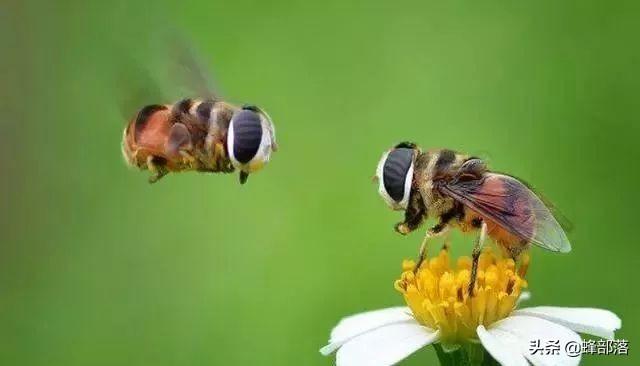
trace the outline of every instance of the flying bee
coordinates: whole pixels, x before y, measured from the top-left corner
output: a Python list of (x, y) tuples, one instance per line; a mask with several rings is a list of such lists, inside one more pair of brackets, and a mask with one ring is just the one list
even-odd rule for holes
[[(167, 70), (151, 76), (145, 64), (131, 59), (123, 65), (117, 88), (127, 88), (119, 93), (129, 97), (121, 98), (120, 109), (128, 118), (136, 108), (140, 108), (130, 120), (124, 130), (122, 142), (122, 152), (126, 162), (133, 167), (152, 172), (148, 182), (154, 183), (171, 172), (196, 171), (200, 172), (229, 173), (239, 169), (240, 184), (244, 184), (250, 174), (259, 171), (270, 159), (271, 153), (277, 150), (274, 125), (268, 114), (262, 109), (253, 105), (238, 106), (220, 98), (210, 79), (211, 72), (205, 68), (194, 50), (185, 39), (172, 32), (166, 36), (158, 35), (159, 48), (144, 51), (144, 61), (152, 55), (159, 60), (167, 60)], [(185, 94), (200, 96), (196, 99), (186, 98), (172, 104), (151, 104), (139, 107), (152, 101), (171, 100), (167, 95)], [(161, 87), (162, 75), (169, 77), (170, 81)], [(120, 53), (133, 57), (134, 51), (128, 50)]]
[(441, 236), (446, 237), (451, 228), (456, 228), (464, 232), (476, 232), (477, 236), (472, 255), (471, 279), (468, 293), (472, 295), (477, 273), (478, 259), (487, 236), (494, 240), (506, 256), (517, 260), (523, 252), (529, 248), (531, 243), (552, 251), (566, 253), (572, 249), (564, 231), (548, 207), (528, 186), (512, 176), (490, 171), (482, 159), (458, 153), (448, 149), (423, 151), (415, 143), (403, 142), (384, 153), (378, 165), (375, 178), (379, 181), (379, 194), (392, 209), (405, 211), (404, 221), (397, 224), (394, 229), (403, 236), (420, 227), (427, 217), (437, 217), (437, 223), (427, 231), (420, 247), (416, 270), (424, 260), (428, 243), (431, 239)]
[(148, 182), (154, 183), (170, 172), (193, 171), (231, 173), (237, 168), (240, 172), (240, 183), (245, 184), (249, 174), (258, 171), (269, 161), (271, 152), (276, 151), (275, 129), (269, 116), (258, 107), (247, 105), (240, 107), (218, 99), (184, 99), (174, 104), (168, 105), (154, 104), (143, 107), (129, 123), (124, 130), (122, 145), (123, 154), (127, 163), (142, 170), (152, 171)]

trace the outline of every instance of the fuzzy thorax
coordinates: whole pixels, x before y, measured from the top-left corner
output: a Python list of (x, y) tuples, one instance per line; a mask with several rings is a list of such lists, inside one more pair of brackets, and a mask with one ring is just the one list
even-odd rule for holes
[[(435, 330), (440, 330), (442, 342), (446, 344), (457, 344), (478, 339), (475, 332), (478, 325), (487, 326), (510, 315), (514, 308), (523, 288), (527, 288), (527, 282), (523, 278), (527, 263), (522, 263), (520, 274), (515, 268), (514, 260), (497, 258), (488, 248), (480, 255), (475, 289), (471, 296), (468, 292), (472, 262), (470, 257), (459, 257), (454, 268), (450, 267), (449, 251), (443, 248), (436, 257), (425, 260), (419, 269), (414, 272), (415, 264), (411, 259), (403, 261), (401, 278), (395, 282), (395, 288), (402, 293), (416, 320), (423, 325)], [(524, 262), (528, 262), (528, 258), (524, 258)]]

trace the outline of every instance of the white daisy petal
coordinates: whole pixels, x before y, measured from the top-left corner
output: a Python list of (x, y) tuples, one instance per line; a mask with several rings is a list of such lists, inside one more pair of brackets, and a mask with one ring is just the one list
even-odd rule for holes
[(439, 336), (439, 331), (434, 331), (428, 328), (423, 327), (416, 322), (406, 322), (404, 323), (394, 324), (382, 327), (363, 334), (352, 339), (342, 346), (338, 351), (336, 355), (336, 366), (345, 366), (376, 365), (381, 366), (392, 365), (402, 360), (421, 348), (438, 340)]
[(415, 322), (413, 317), (409, 308), (405, 307), (392, 307), (358, 314), (343, 318), (331, 332), (329, 344), (320, 350), (323, 355), (327, 355), (333, 352), (345, 343), (354, 337), (377, 328), (395, 323), (410, 322)]
[[(561, 366), (578, 365), (580, 361), (581, 338), (577, 333), (566, 327), (541, 318), (521, 315), (514, 315), (499, 321), (491, 325), (488, 330), (489, 333), (511, 348), (517, 350), (535, 366), (545, 366), (550, 365)], [(549, 353), (553, 348), (548, 345), (558, 343), (557, 351)], [(536, 342), (540, 342), (537, 348)]]
[(528, 366), (529, 364), (525, 358), (518, 349), (518, 339), (512, 335), (499, 330), (492, 330), (491, 333), (487, 331), (483, 325), (477, 327), (476, 332), (483, 346), (495, 360), (497, 360), (502, 366)]
[(590, 334), (608, 339), (614, 339), (614, 331), (621, 327), (621, 322), (620, 318), (610, 311), (601, 309), (589, 308), (573, 308), (561, 307), (541, 306), (521, 309), (514, 312), (515, 315), (525, 315), (539, 317), (565, 326), (577, 332)]

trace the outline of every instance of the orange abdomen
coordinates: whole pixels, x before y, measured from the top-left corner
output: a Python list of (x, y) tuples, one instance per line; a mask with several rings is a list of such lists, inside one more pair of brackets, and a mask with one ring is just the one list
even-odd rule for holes
[(506, 256), (511, 257), (515, 254), (516, 255), (526, 248), (528, 243), (520, 237), (512, 233), (498, 224), (490, 218), (485, 217), (474, 211), (466, 207), (465, 208), (465, 215), (461, 225), (462, 231), (469, 231), (473, 229), (477, 229), (477, 225), (473, 223), (482, 220), (487, 226), (487, 234), (503, 251)]
[(513, 234), (489, 219), (484, 218), (487, 225), (487, 232), (488, 236), (494, 240), (507, 254), (514, 253), (518, 253), (524, 249), (528, 243), (518, 236)]
[(170, 115), (170, 108), (166, 106), (153, 106), (154, 110), (141, 110), (136, 117), (128, 125), (126, 129), (123, 144), (123, 152), (128, 162), (132, 165), (145, 168), (148, 156), (153, 156), (167, 159), (169, 161), (171, 157), (166, 156), (165, 149), (171, 126), (169, 119)]

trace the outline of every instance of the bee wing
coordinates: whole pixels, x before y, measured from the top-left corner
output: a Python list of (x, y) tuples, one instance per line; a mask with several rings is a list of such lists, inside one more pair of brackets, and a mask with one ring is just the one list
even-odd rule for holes
[(527, 241), (554, 252), (569, 252), (572, 248), (564, 231), (549, 209), (537, 195), (524, 184), (515, 178), (505, 175), (493, 173), (489, 173), (477, 180), (455, 181), (442, 183), (438, 186), (441, 193), (455, 199), (471, 209), (492, 220), (505, 229)]
[[(518, 177), (518, 181), (523, 184), (533, 192), (544, 204), (553, 214), (554, 218), (558, 221), (560, 225), (565, 232), (570, 232), (573, 230), (574, 226), (568, 217), (564, 215), (562, 211), (557, 208), (549, 199), (535, 189), (534, 189), (532, 185)], [(504, 175), (509, 175), (505, 174), (501, 174)]]
[(148, 68), (143, 66), (143, 63), (132, 55), (123, 55), (114, 66), (114, 74), (112, 80), (112, 86), (113, 98), (119, 111), (123, 118), (128, 119), (132, 118), (143, 106), (158, 103), (164, 103), (168, 102), (167, 92), (160, 85), (157, 79), (151, 76), (151, 72)]
[(219, 100), (218, 95), (215, 90), (210, 74), (185, 37), (181, 37), (178, 31), (168, 31), (153, 35), (154, 37), (136, 42), (136, 47), (126, 44), (115, 43), (111, 45), (114, 53), (121, 56), (111, 65), (113, 74), (111, 87), (117, 105), (122, 115), (126, 118), (131, 118), (142, 106), (157, 103), (171, 103), (188, 97), (210, 100)]
[(179, 85), (185, 88), (187, 92), (195, 93), (198, 98), (217, 100), (219, 99), (211, 74), (193, 47), (183, 38), (174, 34), (170, 41), (171, 57), (173, 64), (170, 73), (176, 85)]

